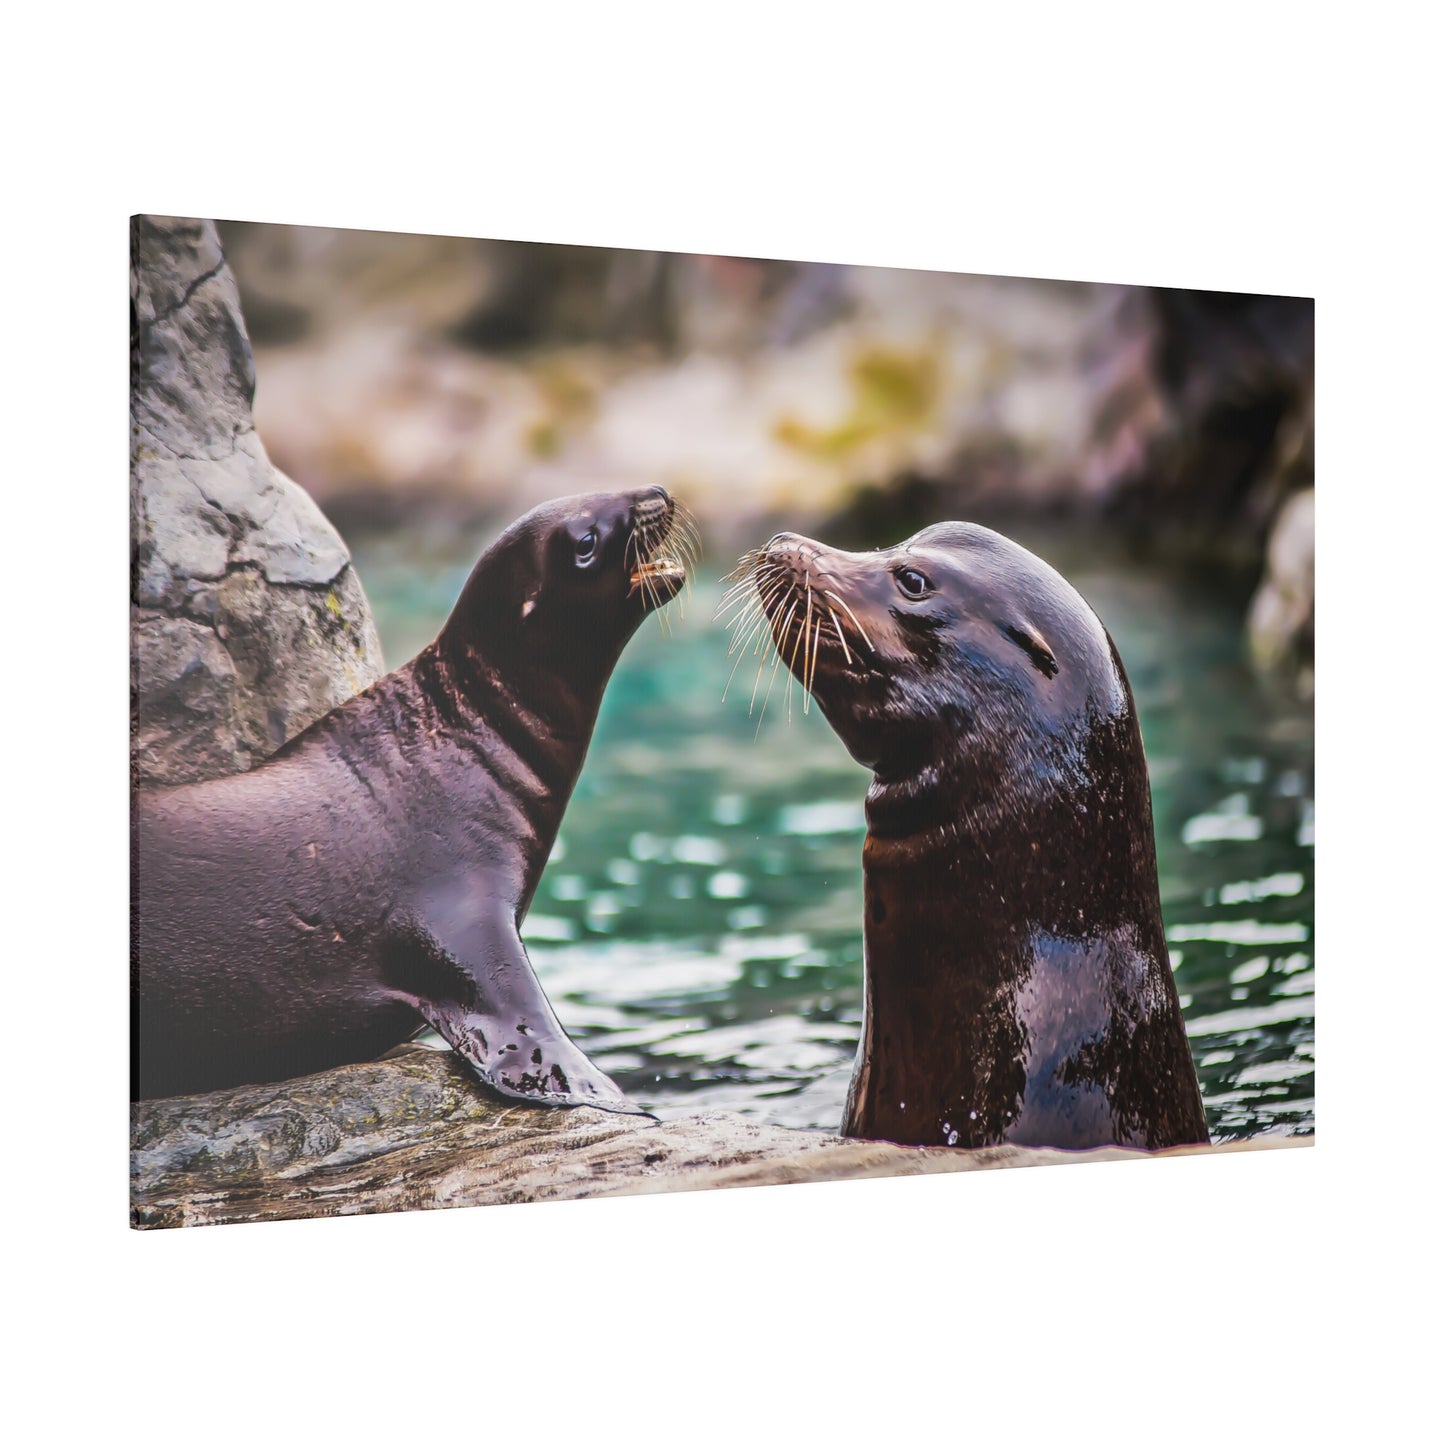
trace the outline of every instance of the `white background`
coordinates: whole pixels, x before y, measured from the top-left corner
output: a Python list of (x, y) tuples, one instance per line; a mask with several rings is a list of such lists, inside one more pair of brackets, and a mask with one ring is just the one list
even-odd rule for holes
[[(7, 24), (5, 290), (4, 863), (7, 1410), (25, 1439), (239, 1440), (449, 1438), (476, 1440), (1414, 1439), (1439, 1429), (1421, 1402), (1439, 1367), (1439, 1198), (1433, 1189), (1440, 1073), (1440, 223), (1440, 83), (1416, 7), (1023, 7), (626, 5), (584, 7), (147, 5), (12, 14)], [(126, 215), (142, 211), (1316, 295), (1319, 346), (1319, 1134), (1316, 1148), (1278, 1154), (143, 1234), (126, 1230)]]

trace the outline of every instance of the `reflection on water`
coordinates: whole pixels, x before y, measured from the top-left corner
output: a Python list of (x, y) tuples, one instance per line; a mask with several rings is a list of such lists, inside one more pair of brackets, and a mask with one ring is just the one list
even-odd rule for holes
[[(780, 679), (762, 724), (747, 714), (751, 676), (719, 702), (730, 669), (725, 632), (709, 620), (719, 587), (707, 581), (667, 635), (651, 620), (629, 647), (607, 693), (592, 748), (524, 932), (535, 965), (566, 1027), (629, 1094), (662, 1117), (721, 1107), (787, 1126), (838, 1127), (861, 1019), (862, 801), (868, 775), (851, 761), (816, 711), (786, 710)], [(1241, 665), (1239, 605), (1157, 568), (1102, 557), (1062, 538), (1022, 539), (1071, 578), (1114, 634), (1136, 693), (1151, 770), (1165, 926), (1212, 1134), (1217, 1139), (1313, 1130), (1314, 1046), (1313, 891), (1313, 730), (1309, 714), (1267, 701)], [(486, 538), (413, 534), (377, 539), (354, 549), (391, 664), (406, 659), (434, 635)]]

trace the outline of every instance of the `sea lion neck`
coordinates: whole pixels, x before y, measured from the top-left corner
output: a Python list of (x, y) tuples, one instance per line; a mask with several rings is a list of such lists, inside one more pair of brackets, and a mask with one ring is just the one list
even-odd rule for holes
[[(970, 803), (956, 775), (911, 777), (869, 790), (869, 834), (864, 846), (865, 1019), (844, 1133), (913, 1143), (949, 1143), (977, 1147), (1008, 1140), (1082, 1147), (1111, 1141), (1157, 1147), (1178, 1137), (1202, 1137), (1202, 1123), (1177, 1010), (1160, 915), (1148, 784), (1134, 719), (1132, 715), (1096, 725), (1072, 764), (1036, 781), (1016, 772), (1003, 779), (998, 798)], [(1167, 1119), (1150, 1120), (1156, 1049), (1169, 1053), (1171, 1069), (1189, 1085)], [(1056, 1112), (1059, 1089), (1078, 1098)], [(1125, 1061), (1117, 1081), (1109, 1071), (1116, 1054)], [(939, 800), (958, 800), (951, 817)]]
[[(479, 558), (434, 643), (437, 665), (462, 706), (491, 715), (494, 706), (524, 710), (545, 732), (586, 745), (607, 684), (625, 646), (645, 615), (642, 608), (626, 606), (626, 579), (622, 572), (624, 498), (569, 498), (538, 509), (503, 531)], [(596, 554), (598, 571), (577, 567), (573, 532), (584, 526), (588, 546), (607, 549)], [(605, 541), (593, 541), (605, 528)]]
[(529, 656), (520, 639), (478, 638), (448, 624), (430, 649), (438, 676), (456, 701), (460, 714), (496, 718), (499, 710), (525, 716), (535, 733), (585, 747), (595, 724), (606, 684), (621, 651), (577, 647), (567, 655), (577, 659), (570, 669), (554, 664), (546, 650), (538, 649)]
[(1133, 712), (1090, 722), (1077, 732), (1041, 740), (1001, 736), (988, 745), (940, 751), (918, 766), (903, 772), (876, 771), (865, 801), (869, 866), (884, 874), (896, 869), (914, 879), (931, 879), (929, 895), (951, 911), (960, 905), (960, 889), (1005, 898), (1016, 915), (1050, 930), (1078, 931), (1080, 919), (1117, 914), (1109, 923), (1157, 910), (1157, 876), (1153, 850), (1138, 847), (1139, 820), (1152, 818), (1149, 785)]

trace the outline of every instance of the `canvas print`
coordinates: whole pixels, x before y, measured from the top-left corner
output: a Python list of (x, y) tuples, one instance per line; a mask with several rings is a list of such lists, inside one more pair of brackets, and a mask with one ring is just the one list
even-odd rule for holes
[(132, 895), (131, 1216), (140, 1229), (1296, 1146), (1313, 1140), (1313, 301), (1297, 298), (139, 215), (131, 220)]

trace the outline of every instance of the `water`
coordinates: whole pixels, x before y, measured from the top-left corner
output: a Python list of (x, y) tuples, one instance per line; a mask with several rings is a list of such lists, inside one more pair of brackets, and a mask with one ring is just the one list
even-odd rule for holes
[[(727, 635), (710, 620), (720, 584), (708, 577), (670, 634), (651, 619), (628, 648), (606, 696), (591, 750), (523, 933), (537, 971), (568, 1031), (629, 1094), (663, 1118), (718, 1107), (783, 1125), (835, 1130), (840, 1119), (861, 1019), (862, 804), (867, 778), (794, 685), (790, 722), (781, 672), (761, 728), (747, 710), (753, 675), (744, 664), (723, 704)], [(1240, 662), (1240, 601), (1160, 568), (1108, 557), (1063, 536), (1020, 538), (1065, 573), (1099, 612), (1118, 644), (1137, 697), (1152, 780), (1164, 923), (1213, 1138), (1309, 1133), (1314, 1130), (1313, 730), (1309, 714), (1265, 698)], [(436, 633), (486, 537), (418, 532), (375, 537), (354, 549), (391, 665), (410, 657)]]

